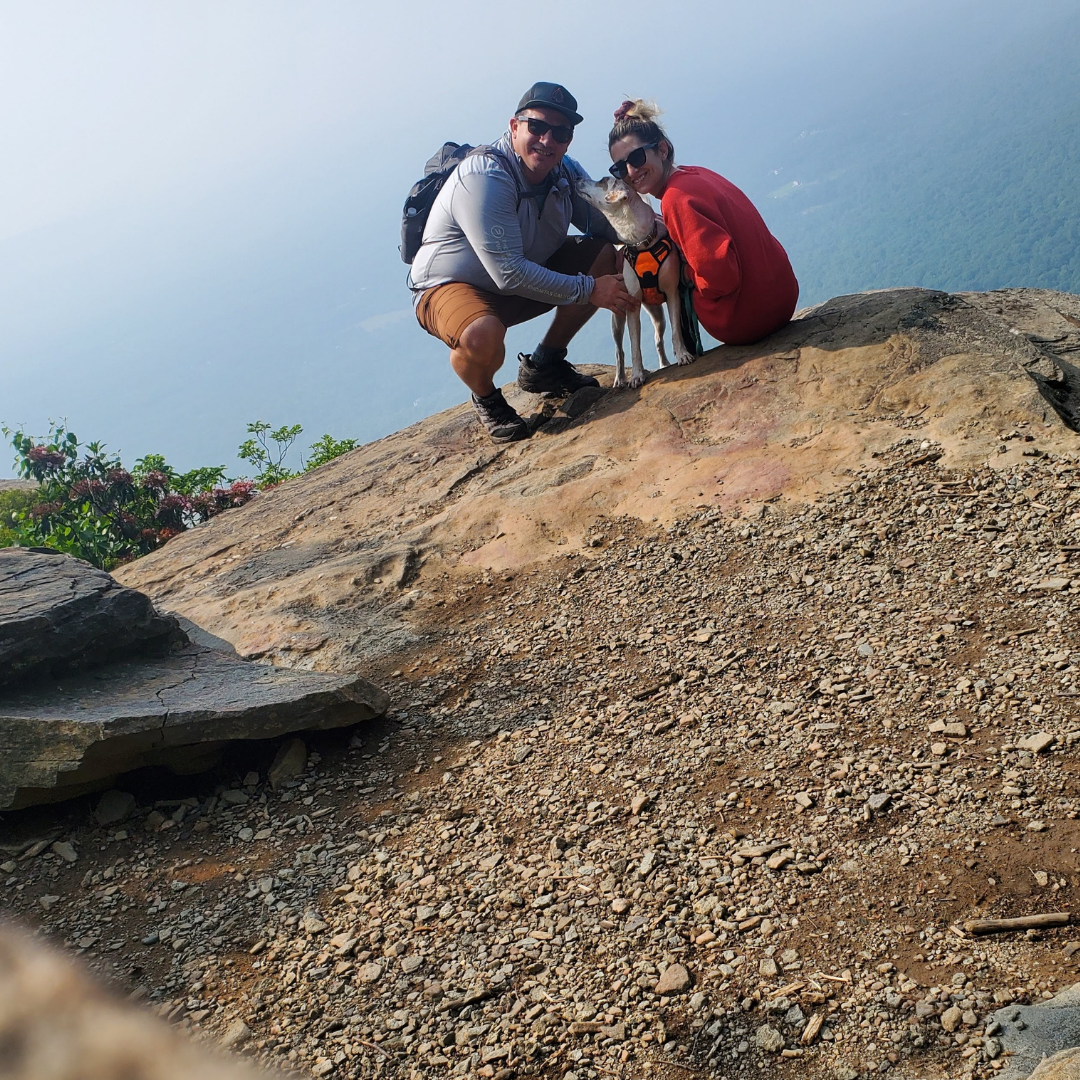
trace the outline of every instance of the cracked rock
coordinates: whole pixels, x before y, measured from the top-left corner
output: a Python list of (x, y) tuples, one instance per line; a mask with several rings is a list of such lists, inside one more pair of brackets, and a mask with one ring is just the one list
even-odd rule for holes
[(0, 808), (24, 806), (74, 795), (106, 785), (119, 774), (147, 765), (167, 765), (192, 771), (201, 764), (209, 765), (223, 741), (272, 738), (295, 730), (349, 726), (384, 713), (387, 695), (362, 677), (289, 670), (248, 663), (216, 651), (189, 646), (166, 657), (150, 657), (113, 663), (89, 672), (77, 672), (47, 685), (10, 688), (0, 696), (0, 743), (6, 750), (0, 769)]
[(0, 550), (0, 688), (68, 669), (82, 667), (147, 649), (162, 649), (182, 637), (176, 619), (158, 614), (145, 594), (120, 585), (110, 575), (74, 557), (13, 547)]

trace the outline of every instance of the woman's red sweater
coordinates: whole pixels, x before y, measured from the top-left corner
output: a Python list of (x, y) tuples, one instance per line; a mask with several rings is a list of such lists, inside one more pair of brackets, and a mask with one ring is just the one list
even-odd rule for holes
[(783, 246), (772, 236), (760, 215), (746, 195), (725, 178), (703, 167), (679, 166), (669, 179), (661, 199), (661, 211), (666, 225), (691, 272), (695, 288), (694, 305), (701, 325), (714, 337), (728, 345), (753, 344), (788, 322), (795, 310), (799, 287)]

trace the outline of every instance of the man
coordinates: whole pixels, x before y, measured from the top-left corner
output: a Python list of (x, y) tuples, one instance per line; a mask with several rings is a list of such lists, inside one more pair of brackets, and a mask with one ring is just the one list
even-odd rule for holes
[[(575, 98), (561, 85), (541, 81), (523, 95), (506, 134), (490, 150), (467, 157), (446, 182), (433, 204), (409, 278), (420, 326), (449, 345), (451, 366), (468, 388), (481, 423), (496, 443), (529, 438), (528, 423), (508, 404), (492, 380), (505, 359), (505, 329), (556, 308), (556, 314), (545, 336), (531, 354), (519, 354), (518, 386), (533, 393), (564, 394), (599, 382), (580, 373), (566, 359), (568, 343), (599, 307), (623, 313), (635, 303), (618, 274), (611, 226), (579, 197), (574, 181), (585, 174), (578, 162), (564, 156), (581, 118)], [(571, 223), (585, 235), (567, 238)]]

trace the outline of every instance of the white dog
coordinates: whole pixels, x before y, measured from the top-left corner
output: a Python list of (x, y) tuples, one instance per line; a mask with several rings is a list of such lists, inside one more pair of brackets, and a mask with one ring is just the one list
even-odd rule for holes
[[(640, 297), (654, 324), (656, 349), (662, 367), (671, 366), (664, 349), (665, 305), (672, 329), (672, 342), (677, 363), (685, 366), (697, 358), (683, 340), (679, 287), (682, 261), (662, 222), (647, 203), (624, 181), (605, 176), (598, 183), (582, 178), (577, 185), (580, 195), (604, 215), (612, 225), (624, 247), (623, 277), (629, 292)], [(627, 314), (612, 314), (612, 330), (616, 348), (617, 372), (613, 387), (641, 387), (646, 377), (642, 359), (640, 309), (635, 307)], [(628, 384), (626, 380), (623, 330), (628, 318), (630, 323), (631, 376)]]

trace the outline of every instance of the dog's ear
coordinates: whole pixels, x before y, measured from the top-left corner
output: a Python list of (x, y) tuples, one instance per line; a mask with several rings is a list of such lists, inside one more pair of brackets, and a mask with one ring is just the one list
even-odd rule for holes
[(616, 203), (626, 201), (627, 197), (626, 191), (618, 188), (614, 188), (606, 193), (605, 200), (610, 203)]

